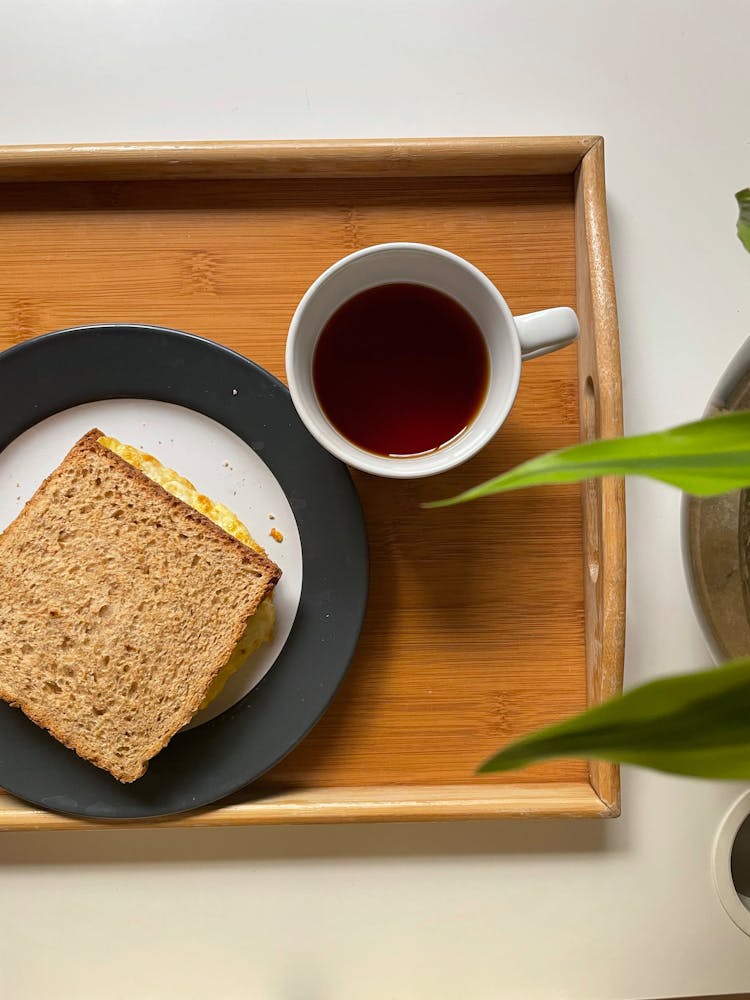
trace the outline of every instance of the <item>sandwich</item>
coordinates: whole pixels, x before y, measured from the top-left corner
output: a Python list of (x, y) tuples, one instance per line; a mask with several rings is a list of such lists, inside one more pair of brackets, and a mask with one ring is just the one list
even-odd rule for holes
[(78, 441), (0, 537), (0, 696), (76, 753), (125, 783), (143, 776), (150, 760), (211, 700), (250, 653), (273, 634), (274, 615), (272, 595), (281, 573), (230, 510), (198, 493), (191, 483), (148, 455), (92, 429)]

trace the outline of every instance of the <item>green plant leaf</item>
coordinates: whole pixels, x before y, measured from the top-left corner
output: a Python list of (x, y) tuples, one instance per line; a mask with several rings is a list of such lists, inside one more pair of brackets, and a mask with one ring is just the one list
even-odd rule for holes
[(482, 765), (480, 772), (494, 772), (514, 769), (545, 759), (563, 757), (597, 759), (638, 765), (667, 772), (716, 779), (750, 779), (750, 662), (748, 658), (705, 671), (653, 681), (615, 698), (562, 723), (541, 730), (514, 742)]
[(750, 252), (750, 188), (746, 188), (735, 195), (739, 208), (739, 215), (737, 225), (737, 229), (738, 235), (745, 248)]
[(750, 485), (750, 411), (722, 415), (651, 434), (588, 442), (535, 458), (503, 474), (454, 497), (425, 504), (429, 508), (446, 506), (531, 486), (576, 482), (606, 475), (642, 475), (673, 485), (689, 493), (704, 496), (719, 494)]

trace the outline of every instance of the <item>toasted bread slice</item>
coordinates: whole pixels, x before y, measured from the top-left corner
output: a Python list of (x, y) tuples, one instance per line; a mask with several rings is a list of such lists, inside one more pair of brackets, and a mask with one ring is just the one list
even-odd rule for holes
[(82, 437), (0, 537), (0, 696), (66, 745), (122, 782), (132, 782), (144, 773), (148, 763), (194, 715), (213, 680), (232, 653), (249, 620), (281, 575), (274, 562), (238, 541), (98, 442), (103, 433), (95, 428)]

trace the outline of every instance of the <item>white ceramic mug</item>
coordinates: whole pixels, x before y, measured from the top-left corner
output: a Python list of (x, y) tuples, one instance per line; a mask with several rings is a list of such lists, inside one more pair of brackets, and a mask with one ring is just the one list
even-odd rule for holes
[[(418, 243), (389, 243), (369, 247), (342, 258), (319, 276), (303, 296), (291, 320), (286, 347), (286, 372), (293, 403), (307, 428), (323, 447), (349, 465), (376, 475), (398, 478), (416, 478), (440, 473), (463, 463), (483, 447), (501, 427), (515, 400), (520, 380), (521, 361), (554, 351), (577, 340), (579, 329), (575, 311), (565, 306), (514, 317), (501, 294), (481, 271), (461, 257), (440, 248)], [(487, 396), (473, 421), (459, 437), (433, 452), (412, 457), (389, 457), (368, 452), (348, 440), (329, 422), (318, 401), (313, 384), (313, 355), (319, 335), (334, 312), (351, 297), (371, 287), (398, 282), (420, 284), (434, 288), (456, 299), (475, 320), (485, 339), (491, 363)]]

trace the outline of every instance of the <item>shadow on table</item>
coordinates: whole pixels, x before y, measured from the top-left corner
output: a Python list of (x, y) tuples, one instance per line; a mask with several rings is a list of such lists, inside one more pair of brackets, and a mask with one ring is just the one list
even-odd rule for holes
[(611, 855), (627, 847), (627, 829), (622, 820), (514, 820), (467, 822), (249, 827), (225, 829), (119, 829), (91, 831), (0, 833), (0, 868), (19, 865), (79, 865), (160, 864), (297, 861), (350, 859), (357, 860), (429, 859), (442, 857), (533, 856), (558, 856)]

